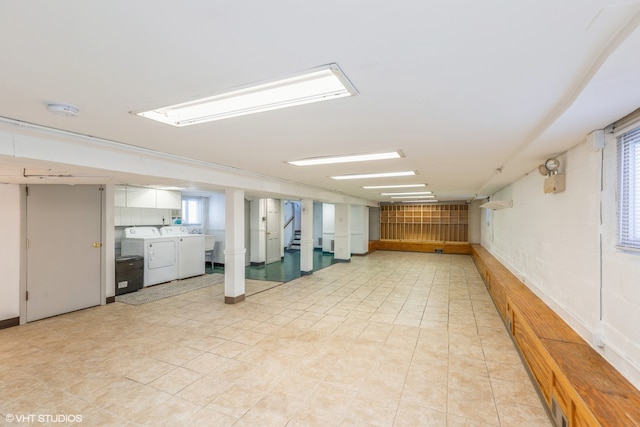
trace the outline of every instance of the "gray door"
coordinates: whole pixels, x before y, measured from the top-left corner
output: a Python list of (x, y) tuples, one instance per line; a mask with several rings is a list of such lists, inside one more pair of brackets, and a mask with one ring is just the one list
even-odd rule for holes
[(101, 227), (102, 193), (100, 186), (92, 185), (34, 185), (28, 187), (26, 210), (27, 254), (26, 261), (26, 288), (27, 292), (26, 317), (28, 322), (101, 304), (100, 295), (101, 261)]

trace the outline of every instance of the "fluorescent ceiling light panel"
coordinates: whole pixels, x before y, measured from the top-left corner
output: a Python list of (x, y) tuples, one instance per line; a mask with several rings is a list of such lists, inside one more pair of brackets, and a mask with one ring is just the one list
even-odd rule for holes
[(424, 191), (422, 192), (405, 192), (385, 193), (381, 193), (381, 195), (386, 196), (404, 196), (423, 195), (432, 194), (432, 192), (430, 191)]
[(432, 198), (436, 196), (432, 195), (416, 195), (414, 196), (392, 196), (389, 198), (394, 199), (403, 199), (422, 198)]
[(192, 101), (141, 112), (135, 114), (163, 123), (179, 127), (284, 108), (356, 95), (357, 91), (342, 72), (336, 63), (316, 68), (307, 73), (285, 79), (244, 88)]
[(399, 150), (391, 152), (379, 153), (364, 154), (337, 156), (331, 156), (310, 158), (293, 161), (288, 161), (287, 163), (297, 166), (303, 166), (329, 164), (342, 163), (365, 161), (368, 161), (390, 159), (394, 159), (404, 157), (404, 154)]
[(416, 175), (416, 171), (404, 171), (400, 172), (394, 172), (378, 173), (356, 174), (347, 175), (331, 176), (332, 179), (340, 180), (355, 179), (381, 178), (391, 177), (410, 176)]
[(400, 184), (398, 185), (384, 185), (366, 186), (362, 186), (363, 189), (382, 189), (401, 188), (407, 188), (424, 187), (427, 185), (425, 184)]
[(435, 199), (431, 199), (433, 200), (407, 200), (401, 202), (403, 203), (434, 203), (439, 201)]

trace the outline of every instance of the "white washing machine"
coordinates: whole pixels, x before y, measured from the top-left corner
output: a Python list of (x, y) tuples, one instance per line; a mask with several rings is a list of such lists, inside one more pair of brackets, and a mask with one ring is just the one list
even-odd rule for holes
[(178, 262), (178, 278), (181, 279), (205, 274), (205, 236), (202, 234), (190, 234), (186, 227), (177, 225), (179, 226), (167, 226), (159, 228), (161, 236), (175, 236), (178, 240), (178, 250), (177, 254)]
[(178, 240), (176, 237), (162, 236), (156, 227), (130, 227), (125, 229), (125, 236), (121, 241), (121, 256), (136, 255), (144, 257), (144, 273), (143, 286), (149, 286), (178, 279)]

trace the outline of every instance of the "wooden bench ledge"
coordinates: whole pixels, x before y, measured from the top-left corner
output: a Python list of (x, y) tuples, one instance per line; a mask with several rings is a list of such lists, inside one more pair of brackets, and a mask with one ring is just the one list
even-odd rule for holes
[(496, 305), (506, 324), (550, 411), (554, 400), (565, 415), (570, 426), (640, 426), (640, 392), (550, 308), (485, 249), (478, 245), (471, 245), (473, 259)]

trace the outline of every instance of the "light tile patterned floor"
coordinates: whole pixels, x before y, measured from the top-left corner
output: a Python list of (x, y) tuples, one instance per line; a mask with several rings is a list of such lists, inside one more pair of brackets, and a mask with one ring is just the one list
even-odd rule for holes
[(378, 251), (363, 257), (354, 257), (350, 263), (340, 263), (252, 296), (237, 305), (224, 305), (221, 286), (214, 286), (139, 306), (115, 303), (0, 331), (0, 424), (7, 421), (6, 415), (81, 415), (85, 426), (133, 425), (206, 426), (550, 426), (550, 422), (475, 267), (469, 256)]

